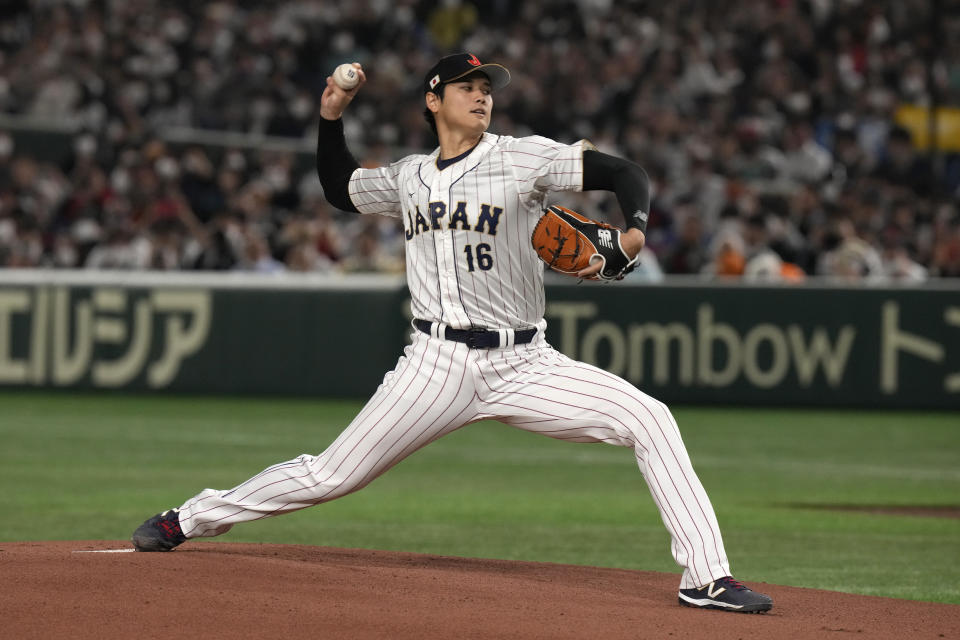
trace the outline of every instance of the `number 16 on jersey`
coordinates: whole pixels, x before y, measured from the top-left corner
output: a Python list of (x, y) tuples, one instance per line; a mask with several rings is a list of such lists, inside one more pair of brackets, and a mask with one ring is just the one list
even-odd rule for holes
[(465, 245), (464, 250), (469, 271), (473, 272), (478, 268), (483, 271), (491, 270), (493, 263), (493, 257), (491, 253), (492, 249), (488, 243), (480, 243), (476, 245)]

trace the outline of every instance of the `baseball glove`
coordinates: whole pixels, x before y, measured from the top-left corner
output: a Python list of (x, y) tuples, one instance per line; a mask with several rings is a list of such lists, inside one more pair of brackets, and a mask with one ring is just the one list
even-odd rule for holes
[(603, 266), (597, 274), (588, 278), (592, 280), (619, 280), (635, 268), (639, 255), (631, 260), (623, 251), (620, 241), (621, 230), (609, 224), (592, 220), (565, 207), (554, 205), (546, 209), (533, 230), (531, 239), (534, 250), (550, 269), (571, 276), (590, 266), (597, 259), (602, 260)]

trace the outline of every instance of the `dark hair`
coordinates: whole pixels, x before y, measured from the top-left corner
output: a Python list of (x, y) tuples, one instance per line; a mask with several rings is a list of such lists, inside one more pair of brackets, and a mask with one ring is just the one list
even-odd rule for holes
[[(433, 113), (429, 108), (425, 107), (423, 114), (426, 121), (434, 135), (438, 137), (438, 134), (435, 117)], [(438, 96), (438, 97), (442, 102), (446, 84), (441, 84), (431, 91)]]

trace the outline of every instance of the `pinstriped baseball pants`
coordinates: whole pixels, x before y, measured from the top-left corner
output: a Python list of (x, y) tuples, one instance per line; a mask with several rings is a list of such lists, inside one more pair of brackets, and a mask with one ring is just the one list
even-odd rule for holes
[(551, 348), (539, 333), (532, 343), (499, 349), (471, 350), (461, 343), (438, 339), (416, 330), (412, 343), (360, 413), (327, 449), (318, 456), (304, 455), (269, 468), (231, 490), (206, 489), (180, 507), (180, 524), (187, 538), (219, 535), (236, 524), (306, 508), (357, 491), (409, 455), (433, 441), (469, 423), (488, 418), (549, 437), (577, 442), (604, 442), (633, 449), (638, 465), (672, 539), (671, 549), (676, 562), (684, 568), (680, 588), (699, 587), (730, 573), (719, 528), (711, 503), (693, 469), (675, 421), (667, 407), (620, 378), (601, 369), (571, 359)]

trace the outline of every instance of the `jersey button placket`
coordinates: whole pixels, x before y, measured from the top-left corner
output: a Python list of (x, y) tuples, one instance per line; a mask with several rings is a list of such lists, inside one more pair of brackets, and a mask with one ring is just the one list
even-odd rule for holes
[[(433, 240), (438, 261), (438, 275), (441, 281), (441, 302), (444, 309), (454, 309), (454, 318), (463, 314), (462, 305), (457, 297), (458, 289), (457, 278), (455, 270), (455, 258), (452, 254), (452, 244), (448, 231), (442, 230), (432, 230)], [(441, 186), (441, 178), (439, 170), (432, 179), (430, 194), (430, 202), (445, 202), (444, 193)], [(433, 222), (431, 216), (430, 225)]]
[[(432, 234), (433, 240), (439, 261), (442, 263), (438, 265), (438, 272), (441, 278), (449, 277), (453, 273), (450, 268), (449, 259), (446, 247), (446, 234), (441, 232), (434, 230)], [(430, 202), (439, 202), (443, 201), (442, 193), (440, 187), (440, 175), (437, 171), (431, 185), (430, 198)], [(433, 220), (431, 215), (430, 223), (432, 226)]]

